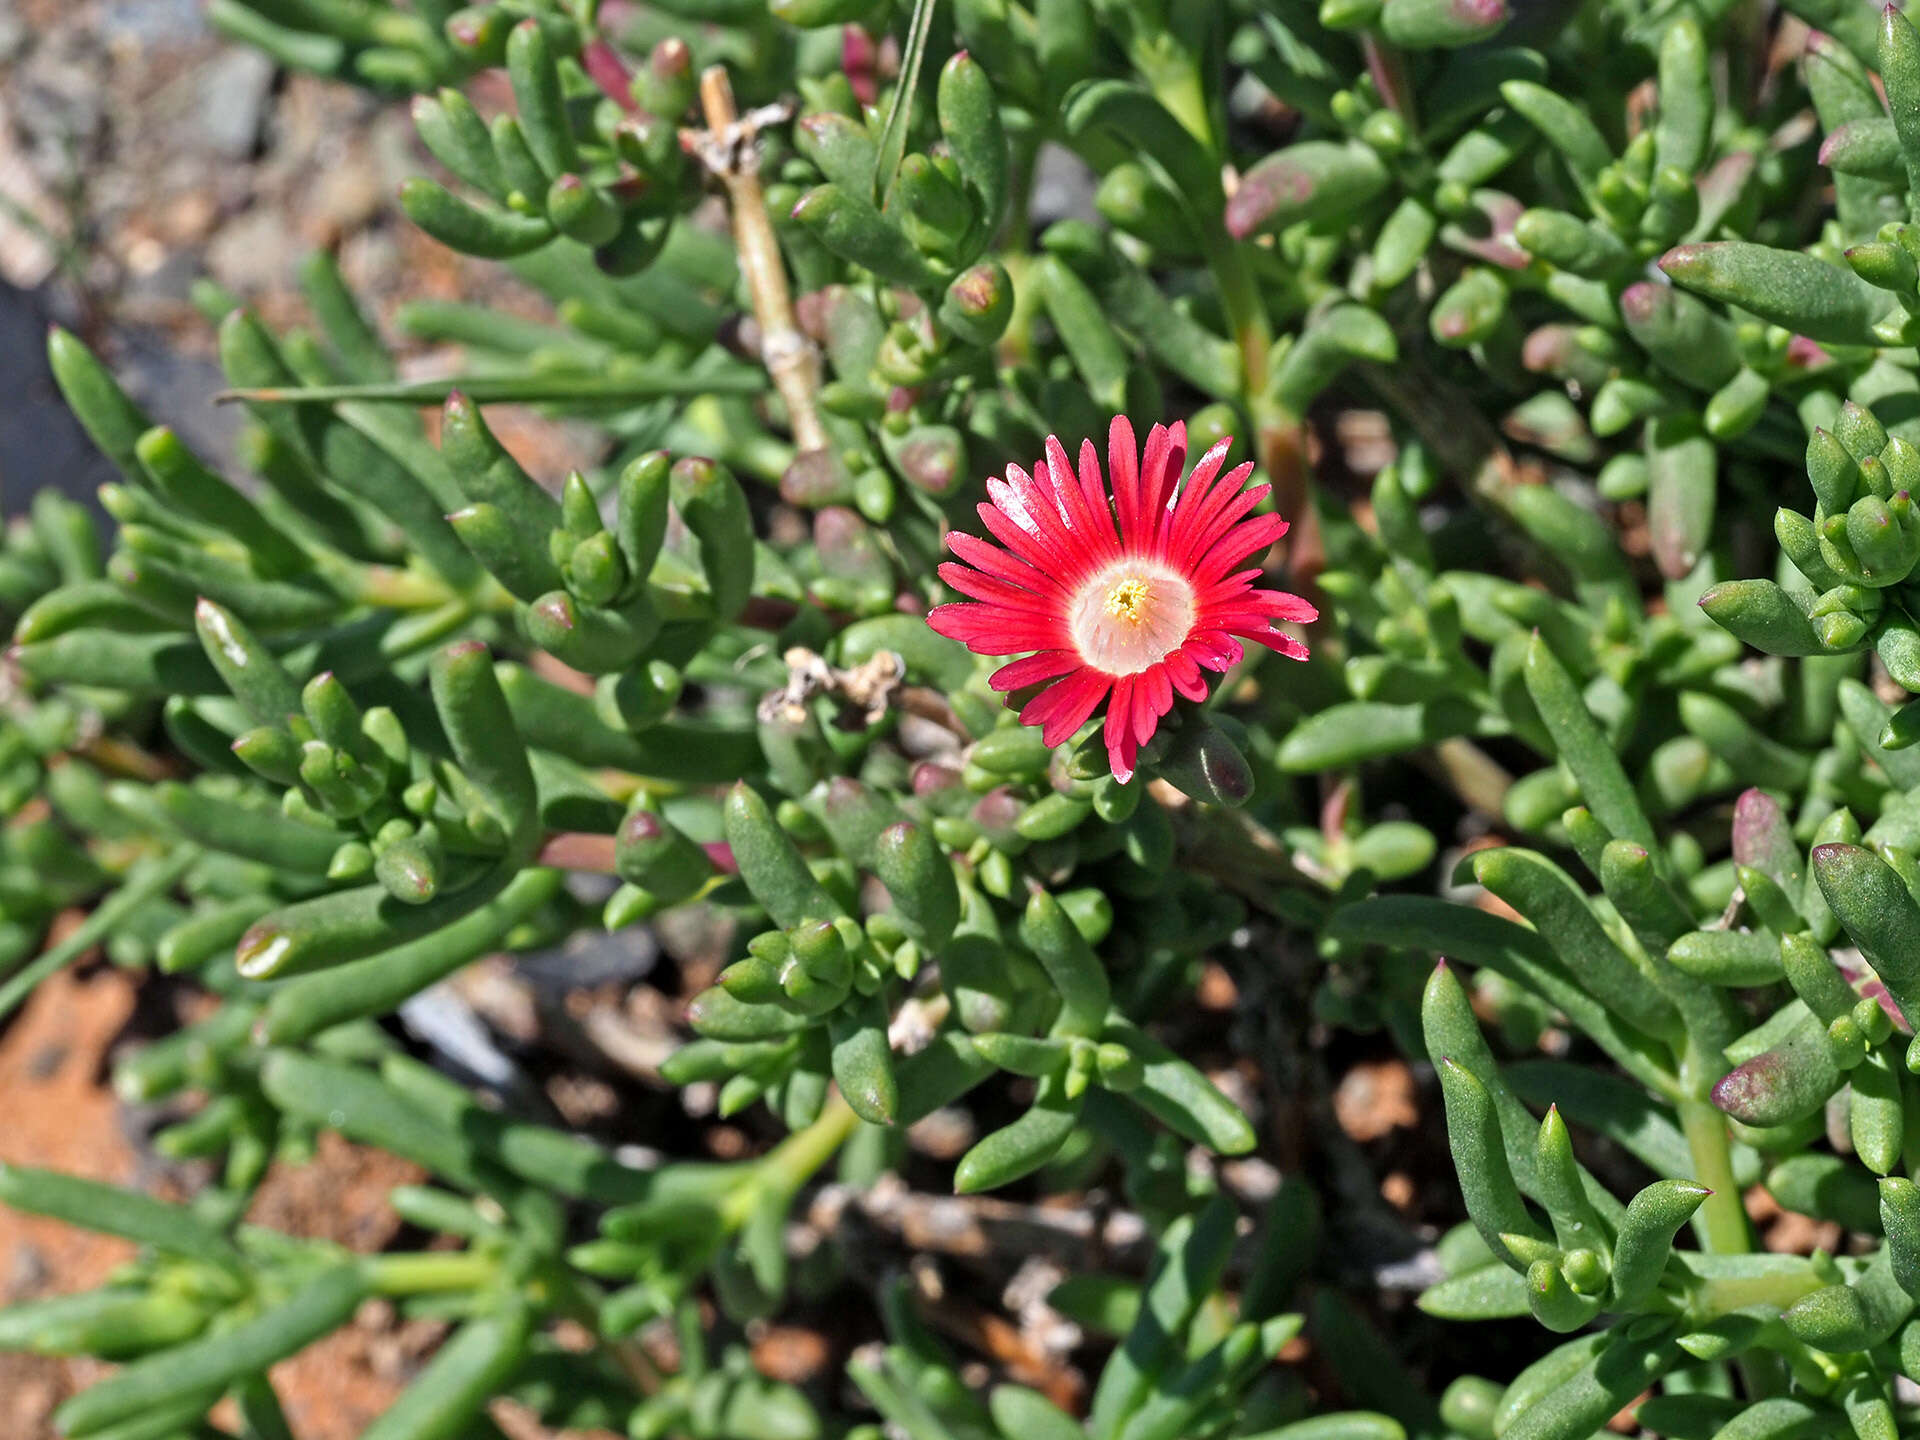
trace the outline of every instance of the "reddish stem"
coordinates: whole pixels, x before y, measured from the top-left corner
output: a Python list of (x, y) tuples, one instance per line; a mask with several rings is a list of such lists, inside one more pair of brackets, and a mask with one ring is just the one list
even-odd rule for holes
[[(616, 838), (611, 835), (586, 832), (555, 832), (544, 839), (534, 858), (534, 864), (566, 870), (610, 874), (615, 873)], [(727, 875), (738, 875), (739, 868), (729, 844), (722, 842), (704, 842), (701, 847), (717, 871)]]
[(535, 857), (535, 864), (566, 870), (614, 874), (615, 836), (581, 832), (557, 832), (546, 837)]
[(638, 113), (639, 107), (632, 94), (630, 73), (613, 48), (605, 40), (594, 40), (583, 48), (581, 54), (582, 67), (597, 86), (629, 113)]

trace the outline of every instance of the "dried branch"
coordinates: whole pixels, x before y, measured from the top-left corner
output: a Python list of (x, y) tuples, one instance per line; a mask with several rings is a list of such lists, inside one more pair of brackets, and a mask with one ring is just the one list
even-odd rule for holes
[(708, 131), (694, 138), (693, 151), (726, 188), (741, 269), (745, 275), (760, 336), (762, 359), (785, 405), (796, 444), (801, 453), (826, 449), (827, 441), (815, 400), (821, 377), (817, 347), (798, 329), (782, 258), (768, 215), (758, 172), (761, 151), (756, 139), (761, 126), (786, 115), (785, 107), (769, 107), (740, 116), (725, 67), (716, 65), (702, 72), (700, 94)]

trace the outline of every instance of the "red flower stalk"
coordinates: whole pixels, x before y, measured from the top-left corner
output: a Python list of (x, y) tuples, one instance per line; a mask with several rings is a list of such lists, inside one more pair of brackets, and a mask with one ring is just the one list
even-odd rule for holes
[(632, 94), (632, 78), (618, 53), (605, 40), (596, 40), (583, 47), (581, 54), (581, 64), (588, 75), (599, 88), (629, 113), (637, 112), (639, 107)]
[(1137, 753), (1172, 706), (1175, 693), (1198, 702), (1209, 693), (1202, 669), (1224, 672), (1243, 657), (1242, 637), (1298, 660), (1308, 648), (1276, 625), (1317, 619), (1316, 608), (1296, 595), (1255, 587), (1263, 571), (1243, 567), (1287, 532), (1279, 515), (1250, 513), (1271, 486), (1245, 487), (1251, 462), (1220, 474), (1230, 440), (1208, 449), (1182, 485), (1187, 449), (1184, 424), (1153, 426), (1141, 456), (1129, 420), (1116, 416), (1110, 427), (1105, 477), (1092, 441), (1082, 443), (1077, 475), (1057, 437), (1047, 437), (1045, 458), (1030, 475), (1016, 466), (987, 482), (991, 502), (978, 505), (980, 519), (1001, 545), (962, 532), (949, 533), (948, 545), (961, 562), (940, 565), (942, 579), (972, 600), (942, 605), (928, 616), (931, 627), (983, 656), (1035, 652), (998, 669), (989, 682), (1003, 692), (1045, 683), (1019, 714), (1022, 723), (1042, 726), (1046, 744), (1061, 744), (1106, 701), (1105, 740), (1113, 774), (1125, 783), (1134, 772)]

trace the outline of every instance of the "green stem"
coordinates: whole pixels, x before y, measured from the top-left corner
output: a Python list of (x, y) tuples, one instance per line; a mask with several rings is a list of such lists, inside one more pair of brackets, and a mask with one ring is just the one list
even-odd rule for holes
[(1718, 1317), (1755, 1305), (1763, 1305), (1784, 1310), (1807, 1295), (1825, 1287), (1827, 1282), (1810, 1268), (1805, 1270), (1740, 1277), (1719, 1277), (1698, 1281), (1693, 1289), (1689, 1313), (1690, 1323), (1703, 1325)]
[(454, 1252), (420, 1252), (373, 1256), (367, 1263), (372, 1289), (379, 1295), (393, 1297), (470, 1291), (481, 1287), (496, 1277), (500, 1269), (498, 1259), (490, 1254), (472, 1251)]
[[(1267, 418), (1265, 399), (1268, 377), (1267, 355), (1272, 342), (1269, 317), (1241, 244), (1225, 232), (1224, 221), (1225, 196), (1212, 186), (1209, 194), (1190, 196), (1205, 258), (1217, 284), (1226, 316), (1242, 358), (1242, 399), (1257, 426)], [(1166, 46), (1137, 46), (1132, 59), (1158, 102), (1217, 159), (1221, 154), (1204, 80), (1193, 56), (1166, 37)]]
[(1272, 394), (1269, 357), (1273, 342), (1271, 320), (1244, 247), (1226, 232), (1220, 212), (1199, 219), (1201, 241), (1241, 362), (1240, 401), (1252, 423), (1254, 456), (1274, 490), (1274, 504), (1300, 527), (1291, 545), (1298, 546), (1313, 530), (1313, 517), (1307, 506), (1303, 435), (1299, 417), (1290, 413)]
[(1036, 126), (1030, 133), (1014, 140), (1011, 150), (1011, 177), (1006, 218), (998, 238), (998, 257), (1004, 265), (1010, 256), (1023, 256), (1029, 253), (1029, 234), (1031, 227), (1031, 206), (1035, 165), (1043, 137), (1042, 131)]
[(1181, 125), (1211, 149), (1217, 150), (1206, 92), (1197, 67), (1183, 56), (1183, 63), (1160, 67), (1159, 72), (1150, 76), (1155, 95)]
[(708, 373), (616, 373), (612, 375), (473, 375), (426, 381), (299, 387), (238, 388), (218, 393), (215, 401), (310, 405), (362, 400), (383, 401), (421, 406), (439, 406), (456, 390), (476, 403), (539, 403), (644, 401), (663, 398), (714, 395), (756, 395), (768, 388), (764, 373), (740, 365)]
[(1203, 250), (1220, 293), (1222, 305), (1242, 360), (1242, 398), (1257, 424), (1265, 420), (1268, 407), (1265, 395), (1268, 383), (1268, 353), (1272, 343), (1270, 323), (1264, 303), (1241, 246), (1226, 232), (1219, 214), (1203, 218), (1200, 227)]
[(385, 565), (329, 565), (322, 566), (334, 575), (356, 602), (382, 608), (417, 611), (430, 610), (456, 600), (460, 597), (436, 576)]
[(836, 1092), (819, 1117), (808, 1127), (790, 1136), (767, 1155), (761, 1164), (760, 1170), (778, 1178), (788, 1189), (797, 1191), (833, 1156), (854, 1130), (858, 1118)]
[(1009, 253), (1001, 258), (1013, 283), (1014, 307), (1007, 328), (995, 348), (996, 359), (1003, 364), (1017, 364), (1031, 359), (1035, 351), (1034, 336), (1035, 321), (1042, 311), (1039, 286), (1029, 282), (1034, 257), (1023, 253)]
[(1692, 1157), (1696, 1180), (1712, 1190), (1700, 1209), (1702, 1239), (1708, 1252), (1719, 1254), (1741, 1254), (1751, 1250), (1750, 1235), (1738, 1185), (1734, 1177), (1725, 1116), (1707, 1101), (1689, 1098), (1678, 1101), (1679, 1115)]
[(1369, 30), (1361, 34), (1361, 46), (1368, 68), (1384, 103), (1406, 122), (1410, 133), (1417, 133), (1419, 128), (1413, 92), (1408, 79), (1406, 64), (1401, 54), (1383, 41), (1377, 32)]
[(702, 396), (687, 404), (670, 432), (670, 448), (712, 456), (735, 470), (776, 485), (795, 457), (795, 448), (750, 423), (742, 424), (742, 416), (730, 413), (715, 396)]
[(602, 1294), (594, 1284), (558, 1263), (546, 1270), (545, 1281), (551, 1301), (558, 1311), (601, 1338), (601, 1342), (638, 1394), (648, 1397), (659, 1394), (663, 1379), (644, 1348), (630, 1337), (610, 1338), (602, 1332), (600, 1314)]
[[(1705, 1251), (1718, 1254), (1744, 1254), (1752, 1249), (1752, 1237), (1734, 1172), (1726, 1117), (1701, 1094), (1715, 1072), (1691, 1037), (1680, 1059), (1681, 1096), (1675, 1103), (1692, 1158), (1696, 1180), (1711, 1190), (1694, 1222)], [(1731, 1300), (1726, 1309), (1763, 1301), (1788, 1306), (1803, 1295), (1806, 1282), (1798, 1274), (1784, 1277), (1756, 1277), (1753, 1286), (1768, 1293), (1739, 1299), (1746, 1281), (1714, 1281), (1713, 1304)], [(1783, 1363), (1779, 1356), (1756, 1350), (1736, 1360), (1746, 1396), (1752, 1401), (1780, 1392), (1784, 1379)]]
[(1482, 749), (1463, 737), (1455, 737), (1438, 742), (1431, 750), (1415, 753), (1415, 762), (1439, 777), (1469, 809), (1497, 818), (1502, 816), (1505, 797), (1513, 782), (1511, 775)]
[(195, 846), (182, 846), (165, 858), (150, 858), (136, 863), (119, 889), (96, 905), (92, 913), (59, 944), (47, 950), (0, 985), (0, 1020), (12, 1012), (42, 981), (106, 939), (136, 910), (171, 889), (202, 852)]
[(808, 1127), (789, 1136), (758, 1162), (751, 1181), (736, 1188), (722, 1203), (722, 1224), (729, 1234), (745, 1223), (755, 1207), (762, 1185), (773, 1185), (790, 1195), (796, 1193), (851, 1135), (858, 1119), (836, 1091), (818, 1118)]
[(1706, 1098), (1710, 1087), (1724, 1069), (1724, 1063), (1716, 1065), (1691, 1034), (1677, 1057), (1681, 1092), (1675, 1103), (1694, 1165), (1694, 1179), (1713, 1191), (1700, 1209), (1697, 1228), (1705, 1249), (1716, 1254), (1741, 1254), (1751, 1251), (1751, 1236), (1733, 1169), (1726, 1117)]

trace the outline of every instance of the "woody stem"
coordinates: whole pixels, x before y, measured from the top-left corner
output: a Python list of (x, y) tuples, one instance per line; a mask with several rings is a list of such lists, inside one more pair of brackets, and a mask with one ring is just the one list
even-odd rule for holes
[(700, 94), (707, 127), (729, 158), (715, 170), (727, 190), (738, 256), (761, 335), (761, 357), (784, 403), (797, 448), (802, 452), (821, 450), (828, 444), (815, 401), (821, 375), (817, 348), (797, 327), (782, 257), (767, 212), (751, 135), (735, 147), (730, 132), (739, 125), (739, 116), (726, 68), (715, 64), (702, 72)]

